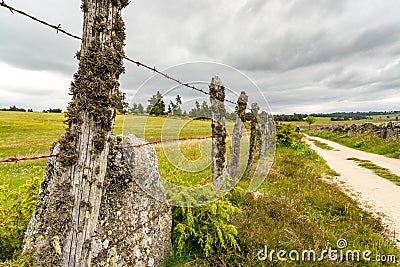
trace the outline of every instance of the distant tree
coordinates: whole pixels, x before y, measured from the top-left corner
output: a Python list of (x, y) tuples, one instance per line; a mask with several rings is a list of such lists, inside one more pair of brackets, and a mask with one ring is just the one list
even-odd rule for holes
[(132, 110), (135, 112), (137, 112), (138, 108), (138, 104), (137, 103), (133, 103)]
[(138, 104), (134, 102), (131, 107), (130, 109), (129, 107), (129, 113), (134, 114), (143, 114), (145, 112), (144, 109), (143, 105), (140, 103)]
[(173, 111), (173, 115), (178, 116), (182, 116), (183, 113), (181, 108), (182, 102), (181, 97), (178, 95), (177, 94), (175, 101), (176, 101), (175, 104), (175, 109)]
[(181, 107), (180, 107), (182, 103), (181, 98), (178, 94), (175, 99), (175, 103), (171, 100), (170, 99), (170, 104), (168, 106), (168, 114), (175, 116), (182, 116), (182, 111)]
[(200, 115), (200, 104), (196, 99), (195, 103), (195, 107), (190, 110), (189, 112), (189, 116), (193, 118), (201, 116)]
[(14, 105), (12, 107), (11, 105), (8, 109), (6, 108), (2, 110), (6, 111), (13, 111), (26, 112), (26, 110), (22, 108), (19, 108)]
[(171, 113), (173, 113), (173, 109), (175, 109), (175, 105), (170, 99), (170, 105), (169, 103), (168, 107), (167, 111), (168, 109), (167, 113), (170, 115), (174, 115)]
[(145, 111), (143, 106), (140, 102), (137, 107), (138, 113), (140, 114), (144, 114)]
[(156, 91), (158, 92), (154, 95), (148, 100), (149, 104), (147, 107), (147, 112), (151, 115), (157, 115), (157, 116), (166, 114), (165, 113), (165, 103), (163, 99), (163, 97), (159, 91)]
[(200, 116), (203, 117), (207, 118), (211, 118), (211, 109), (208, 105), (206, 101), (203, 101), (201, 107), (200, 112)]
[(50, 112), (48, 113), (62, 113), (62, 109), (58, 108), (52, 109), (51, 107), (48, 111)]
[(189, 115), (190, 117), (195, 118), (211, 118), (211, 108), (208, 106), (207, 101), (203, 101), (201, 105), (200, 104), (198, 101), (195, 101), (195, 107), (190, 110)]
[(175, 101), (176, 99), (176, 104), (178, 105), (182, 105), (182, 101), (180, 96), (178, 95), (177, 94)]
[(292, 115), (281, 114), (279, 115), (274, 115), (274, 120), (277, 121), (303, 121), (305, 116), (301, 114), (297, 114), (295, 113)]
[(117, 106), (117, 111), (123, 114), (126, 114), (128, 111), (129, 107), (129, 103), (128, 103), (125, 101), (126, 95), (125, 93), (122, 93), (120, 96), (119, 102)]
[(309, 116), (311, 115), (307, 116), (304, 120), (308, 123), (309, 127), (309, 131), (311, 127), (311, 123), (312, 124), (316, 122), (316, 118), (313, 116)]
[(62, 109), (58, 108), (50, 108), (47, 110), (43, 110), (44, 113), (62, 113)]

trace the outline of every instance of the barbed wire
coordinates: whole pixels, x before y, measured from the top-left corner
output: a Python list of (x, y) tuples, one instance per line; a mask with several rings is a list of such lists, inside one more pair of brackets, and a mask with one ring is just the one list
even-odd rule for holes
[(204, 137), (183, 138), (175, 138), (158, 141), (148, 142), (143, 144), (131, 145), (125, 145), (115, 146), (118, 148), (138, 148), (151, 145), (157, 145), (163, 143), (168, 143), (180, 141), (188, 141), (199, 140), (203, 140), (213, 138), (210, 136), (206, 136)]
[[(161, 144), (162, 143), (167, 143), (181, 141), (182, 141), (203, 140), (212, 138), (210, 137), (212, 136), (207, 136), (203, 137), (184, 138), (180, 138), (168, 139), (159, 141), (147, 142), (142, 144), (132, 145), (124, 145), (116, 146), (114, 147), (121, 148), (140, 148), (145, 146)], [(20, 157), (22, 158), (15, 157), (11, 157), (4, 159), (0, 160), (0, 163), (17, 163), (20, 161), (30, 161), (48, 158), (55, 157), (56, 157), (60, 154), (51, 154), (49, 155), (42, 155), (30, 157)]]
[(14, 12), (18, 13), (31, 19), (45, 25), (54, 29), (56, 29), (57, 33), (61, 32), (62, 33), (70, 37), (80, 40), (82, 40), (83, 39), (62, 29), (61, 28), (61, 24), (55, 25), (53, 25), (37, 18), (23, 11), (17, 9), (8, 5), (3, 0), (0, 2), (0, 6), (1, 6), (10, 10), (11, 13), (14, 14)]
[[(8, 5), (3, 0), (0, 2), (0, 6), (9, 9), (14, 15), (14, 12), (18, 13), (44, 25), (54, 29), (57, 31), (57, 35), (60, 32), (66, 35), (75, 39), (82, 40), (82, 38), (76, 35), (72, 34), (61, 28), (61, 24), (55, 25), (49, 23), (43, 20), (37, 18), (25, 12)], [(171, 76), (159, 70), (155, 67), (151, 67), (139, 61), (130, 58), (124, 55), (124, 59), (128, 61), (137, 65), (138, 67), (142, 67), (160, 75), (167, 79), (171, 80), (183, 86), (207, 95), (209, 95), (209, 93), (188, 83), (183, 82), (178, 79)], [(236, 105), (236, 102), (232, 101), (228, 99), (225, 99), (225, 102)]]
[(59, 155), (57, 154), (53, 154), (49, 155), (43, 155), (31, 157), (25, 157), (19, 158), (15, 157), (11, 157), (1, 160), (0, 159), (0, 163), (16, 163), (20, 161), (27, 161), (36, 160), (53, 157), (57, 157)]

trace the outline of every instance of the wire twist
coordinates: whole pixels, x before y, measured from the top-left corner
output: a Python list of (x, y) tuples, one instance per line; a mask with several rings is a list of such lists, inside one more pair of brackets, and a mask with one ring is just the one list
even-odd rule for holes
[[(210, 136), (204, 136), (206, 137), (185, 138), (168, 139), (166, 140), (160, 141), (148, 142), (143, 144), (131, 145), (125, 145), (115, 146), (118, 148), (140, 148), (146, 146), (153, 145), (157, 145), (162, 143), (166, 143), (179, 141), (183, 141), (202, 140), (209, 139), (212, 137)], [(20, 157), (22, 158), (15, 157), (11, 157), (4, 159), (0, 160), (0, 163), (17, 163), (21, 161), (30, 161), (42, 159), (47, 158), (56, 157), (59, 155), (57, 154), (52, 154), (48, 155), (42, 155), (31, 157)]]

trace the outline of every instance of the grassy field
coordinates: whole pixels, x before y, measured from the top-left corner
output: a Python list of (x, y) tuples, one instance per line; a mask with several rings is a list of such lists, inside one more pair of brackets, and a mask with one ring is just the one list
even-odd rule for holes
[(317, 130), (308, 132), (309, 135), (324, 138), (352, 148), (364, 151), (382, 155), (393, 158), (400, 158), (400, 142), (392, 141), (388, 141), (381, 138), (375, 137), (372, 133), (358, 134), (351, 135), (347, 134), (338, 133), (330, 131), (322, 131)]
[[(238, 229), (238, 243), (241, 251), (230, 249), (221, 253), (214, 253), (207, 257), (199, 251), (187, 251), (182, 254), (174, 254), (165, 262), (165, 266), (319, 266), (382, 266), (380, 262), (368, 262), (364, 260), (338, 263), (325, 259), (319, 262), (289, 261), (278, 261), (276, 253), (272, 262), (257, 260), (257, 253), (267, 247), (269, 251), (273, 250), (298, 251), (313, 249), (320, 255), (324, 249), (330, 248), (335, 249), (337, 240), (345, 238), (348, 244), (347, 249), (362, 251), (367, 249), (372, 251), (371, 259), (377, 255), (394, 255), (400, 260), (400, 253), (385, 236), (383, 227), (380, 222), (358, 208), (357, 204), (338, 189), (336, 185), (324, 182), (322, 178), (330, 179), (334, 174), (321, 158), (300, 141), (295, 141), (288, 146), (278, 145), (274, 165), (256, 195), (246, 191), (249, 181), (243, 180), (226, 198), (242, 211), (239, 215), (234, 216), (231, 223)], [(0, 112), (0, 152), (2, 157), (47, 154), (49, 146), (63, 134), (63, 115), (35, 113)], [(20, 191), (23, 185), (34, 177), (43, 177), (46, 160), (14, 164), (8, 163), (0, 164), (0, 184), (9, 192)], [(167, 119), (153, 117), (146, 123), (144, 117), (132, 117), (127, 120), (124, 133), (131, 132), (144, 136), (149, 140), (160, 140), (162, 127)], [(183, 129), (178, 137), (206, 136), (210, 135), (210, 121), (201, 121), (174, 120), (168, 123), (170, 127), (165, 132), (165, 137), (175, 137), (179, 129)], [(175, 181), (180, 179), (184, 183), (203, 183), (210, 179), (211, 172), (209, 168), (200, 173), (189, 175), (179, 174), (169, 166), (168, 160), (158, 147), (160, 173)], [(9, 197), (8, 201), (0, 203), (0, 235), (7, 229), (7, 217), (8, 207), (19, 200)], [(201, 156), (196, 142), (181, 148), (189, 159), (194, 160)], [(123, 116), (118, 116), (114, 133), (121, 135)], [(25, 215), (24, 221), (18, 221), (19, 226), (26, 224), (30, 217)], [(142, 130), (145, 123), (149, 127), (144, 134)], [(394, 263), (386, 263), (388, 267)], [(0, 236), (0, 241), (6, 237)]]
[[(316, 117), (316, 122), (311, 125), (311, 129), (314, 130), (320, 127), (329, 125), (348, 124), (361, 124), (366, 122), (377, 123), (386, 123), (391, 121), (395, 121), (396, 117), (400, 117), (400, 114), (390, 114), (388, 119), (386, 115), (376, 115), (372, 116), (372, 119), (355, 120), (339, 121), (331, 121), (330, 117)], [(308, 131), (308, 124), (304, 121), (297, 121), (293, 122), (289, 122), (299, 127), (304, 131)]]

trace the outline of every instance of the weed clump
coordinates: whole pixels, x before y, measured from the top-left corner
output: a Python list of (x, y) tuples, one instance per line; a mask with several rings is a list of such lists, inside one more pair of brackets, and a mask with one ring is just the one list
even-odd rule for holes
[(26, 183), (18, 188), (13, 190), (4, 185), (0, 186), (0, 244), (0, 261), (9, 260), (9, 259), (18, 257), (20, 254), (25, 231), (32, 213), (36, 205), (37, 197), (37, 193), (40, 185), (41, 179), (36, 177), (26, 181)]

